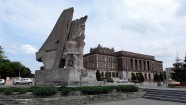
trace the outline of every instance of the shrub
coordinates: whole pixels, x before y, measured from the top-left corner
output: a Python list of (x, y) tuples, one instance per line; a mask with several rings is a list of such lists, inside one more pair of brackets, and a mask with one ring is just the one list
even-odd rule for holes
[(0, 92), (4, 92), (4, 89), (6, 88), (0, 88)]
[(49, 96), (53, 95), (57, 93), (58, 89), (54, 87), (32, 87), (32, 91), (34, 95), (41, 96)]
[(62, 94), (65, 96), (67, 96), (72, 90), (69, 88), (64, 88), (62, 89), (61, 90)]
[(23, 94), (30, 91), (30, 88), (19, 88), (18, 92), (21, 94)]
[(119, 85), (114, 88), (118, 91), (127, 92), (137, 92), (139, 88), (137, 86), (131, 85)]
[(4, 90), (4, 94), (7, 95), (11, 95), (13, 91), (13, 89), (11, 88), (5, 88)]
[(175, 88), (176, 86), (176, 84), (168, 84), (168, 87)]
[(90, 87), (86, 86), (88, 87), (80, 87), (80, 91), (85, 94), (91, 95), (92, 94), (103, 94), (108, 93), (113, 90), (113, 88), (109, 86), (96, 86)]

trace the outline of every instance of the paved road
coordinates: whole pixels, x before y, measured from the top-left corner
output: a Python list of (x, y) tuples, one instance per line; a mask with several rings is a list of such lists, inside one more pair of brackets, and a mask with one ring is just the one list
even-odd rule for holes
[(118, 101), (114, 101), (101, 103), (89, 104), (86, 105), (186, 105), (185, 103), (179, 103), (175, 102), (163, 101), (152, 100), (148, 99), (139, 98), (137, 99), (124, 100)]

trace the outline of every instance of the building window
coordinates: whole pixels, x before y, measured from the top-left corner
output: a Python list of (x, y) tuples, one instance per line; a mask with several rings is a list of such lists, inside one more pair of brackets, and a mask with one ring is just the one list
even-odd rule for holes
[(144, 69), (145, 72), (146, 70), (146, 65), (145, 61), (143, 61)]
[(133, 59), (130, 59), (131, 68), (133, 71)]
[(115, 72), (112, 72), (112, 77), (116, 77), (115, 74)]
[(111, 72), (109, 72), (109, 77), (111, 77)]
[(116, 72), (116, 77), (118, 77), (118, 72)]
[(135, 70), (138, 70), (137, 59), (135, 59)]
[(101, 77), (104, 77), (104, 72), (101, 72)]
[(149, 79), (151, 79), (151, 75), (149, 73)]
[(114, 69), (114, 63), (112, 63), (112, 69)]

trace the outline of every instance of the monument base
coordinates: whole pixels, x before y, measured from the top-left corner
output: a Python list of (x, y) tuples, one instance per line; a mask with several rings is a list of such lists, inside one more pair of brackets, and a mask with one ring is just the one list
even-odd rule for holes
[(52, 85), (69, 86), (89, 86), (102, 85), (103, 83), (96, 80), (96, 70), (80, 70), (73, 68), (58, 68), (60, 69), (55, 69), (41, 70), (37, 70), (35, 73), (35, 81), (36, 85)]

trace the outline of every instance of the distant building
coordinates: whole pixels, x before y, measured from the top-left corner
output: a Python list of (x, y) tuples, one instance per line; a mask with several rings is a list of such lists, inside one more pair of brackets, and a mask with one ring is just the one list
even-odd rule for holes
[(116, 52), (115, 53), (114, 48), (109, 48), (103, 47), (99, 44), (96, 48), (90, 48), (90, 53), (85, 54), (83, 57), (84, 57), (84, 61), (83, 61), (85, 69), (90, 69), (99, 70), (101, 73), (102, 77), (105, 77), (107, 71), (109, 73), (110, 77), (115, 78), (126, 79), (131, 79), (131, 73), (137, 73), (141, 72), (144, 76), (146, 81), (147, 80), (152, 80), (154, 75), (154, 73), (158, 73), (163, 71), (162, 61), (159, 61), (155, 60), (154, 56), (146, 55), (132, 52), (124, 51), (120, 51)]
[(169, 68), (165, 68), (166, 76), (166, 78), (169, 79), (167, 80), (172, 79), (171, 76), (172, 72), (173, 74), (174, 72), (171, 67)]

